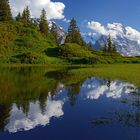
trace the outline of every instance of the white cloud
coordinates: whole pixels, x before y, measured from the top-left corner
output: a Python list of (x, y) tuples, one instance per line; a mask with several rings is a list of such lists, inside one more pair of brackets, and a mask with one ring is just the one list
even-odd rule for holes
[(91, 21), (92, 22), (88, 22), (87, 25), (88, 28), (95, 31), (96, 32), (100, 34), (104, 34), (102, 35), (106, 34), (106, 30), (104, 26), (102, 26), (99, 22)]
[(53, 2), (50, 0), (21, 0), (23, 1), (17, 0), (10, 0), (10, 3), (12, 11), (13, 16), (15, 16), (19, 13), (17, 12), (22, 12), (24, 8), (28, 5), (31, 11), (31, 15), (36, 18), (40, 17), (41, 10), (44, 8), (46, 10), (47, 14), (47, 18), (50, 19), (61, 19), (65, 18), (64, 14), (65, 4), (61, 2)]
[(67, 23), (70, 23), (70, 20), (66, 18), (64, 18), (63, 21)]
[[(92, 30), (93, 33), (96, 33), (97, 36), (102, 35), (106, 35), (108, 36), (110, 34), (112, 38), (116, 39), (118, 37), (116, 36), (123, 37), (124, 37), (128, 39), (133, 41), (137, 41), (140, 45), (140, 32), (136, 30), (131, 27), (127, 26), (126, 27), (119, 23), (108, 23), (107, 26), (103, 26), (101, 23), (93, 21), (87, 23), (87, 28)], [(92, 34), (91, 35), (92, 37)], [(94, 35), (95, 37), (95, 34)]]

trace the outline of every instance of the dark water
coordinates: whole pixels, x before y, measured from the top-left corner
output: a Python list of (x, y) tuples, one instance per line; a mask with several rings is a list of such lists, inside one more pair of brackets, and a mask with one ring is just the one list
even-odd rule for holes
[(118, 80), (101, 79), (97, 77), (87, 77), (86, 79), (80, 76), (70, 75), (68, 69), (61, 70), (42, 68), (0, 68), (0, 140), (37, 140), (41, 139), (46, 140), (140, 140), (140, 92), (139, 88), (129, 83)]

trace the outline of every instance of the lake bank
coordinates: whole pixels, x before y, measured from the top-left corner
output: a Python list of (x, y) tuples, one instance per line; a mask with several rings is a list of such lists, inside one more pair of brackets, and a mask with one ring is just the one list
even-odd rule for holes
[(119, 79), (125, 81), (129, 81), (137, 85), (140, 85), (140, 76), (139, 72), (140, 68), (140, 64), (104, 64), (86, 65), (41, 65), (23, 64), (4, 64), (5, 65), (0, 65), (0, 68), (18, 68), (22, 67), (26, 69), (26, 67), (29, 68), (27, 67), (35, 69), (37, 68), (46, 70), (44, 69), (47, 69), (49, 72), (49, 69), (56, 71), (60, 71), (66, 69), (67, 71), (66, 76), (71, 76), (73, 77), (69, 79), (76, 79), (72, 81), (75, 81), (80, 80), (85, 78), (93, 76), (110, 79)]

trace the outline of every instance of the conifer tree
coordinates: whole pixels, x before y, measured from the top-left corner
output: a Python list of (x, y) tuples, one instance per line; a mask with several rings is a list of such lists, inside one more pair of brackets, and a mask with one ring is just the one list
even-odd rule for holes
[(16, 17), (16, 21), (21, 21), (21, 16), (20, 11)]
[(25, 23), (30, 23), (30, 11), (28, 6), (23, 10), (22, 17), (22, 21)]
[(107, 40), (108, 41), (104, 43), (103, 51), (106, 52), (111, 52), (116, 53), (117, 52), (115, 44), (112, 42), (110, 34)]
[(116, 53), (117, 53), (116, 45), (114, 44), (113, 48), (113, 52)]
[(113, 45), (110, 34), (109, 37), (107, 41), (108, 43), (108, 52), (112, 52), (113, 50)]
[(46, 16), (46, 12), (45, 9), (43, 9), (40, 17), (40, 21), (39, 26), (40, 32), (44, 34), (45, 35), (49, 34), (48, 33), (49, 27), (48, 29), (48, 24)]
[(85, 43), (82, 38), (79, 30), (77, 26), (77, 23), (75, 19), (73, 18), (70, 23), (70, 25), (68, 29), (68, 33), (66, 38), (65, 43), (76, 43), (80, 45), (85, 45)]
[(12, 20), (12, 16), (10, 7), (9, 2), (9, 0), (0, 0), (0, 21), (7, 21)]

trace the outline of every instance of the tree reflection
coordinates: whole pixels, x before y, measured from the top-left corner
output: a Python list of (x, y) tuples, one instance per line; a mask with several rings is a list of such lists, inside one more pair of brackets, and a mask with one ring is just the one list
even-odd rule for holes
[[(79, 95), (79, 94), (83, 94), (87, 97), (88, 95), (90, 99), (95, 99), (97, 100), (100, 96), (104, 94), (108, 97), (115, 99), (119, 98), (119, 102), (135, 107), (135, 110), (132, 111), (118, 110), (112, 113), (111, 117), (106, 116), (102, 116), (98, 118), (94, 118), (92, 121), (92, 124), (101, 125), (99, 124), (109, 125), (115, 122), (118, 122), (126, 126), (140, 127), (140, 88), (137, 88), (129, 84), (123, 83), (119, 81), (114, 81), (102, 79), (93, 78), (89, 78), (84, 76), (74, 75), (66, 68), (51, 69), (39, 67), (21, 67), (23, 68), (17, 67), (19, 68), (1, 68), (0, 71), (0, 130), (3, 132), (6, 126), (9, 131), (14, 132), (18, 131), (18, 129), (22, 129), (23, 124), (25, 130), (32, 129), (38, 125), (45, 125), (49, 123), (51, 117), (61, 117), (64, 113), (62, 107), (64, 103), (63, 99), (56, 99), (55, 97), (61, 93), (65, 89), (67, 90), (66, 95), (70, 105), (75, 108)], [(16, 119), (18, 119), (19, 126), (16, 126)], [(24, 122), (31, 123), (29, 127)], [(122, 96), (122, 93), (125, 93), (128, 96)], [(37, 116), (41, 116), (41, 120), (39, 117)], [(15, 129), (12, 127), (15, 126)], [(15, 118), (15, 120), (11, 119)], [(128, 91), (129, 95), (127, 93)]]
[(79, 85), (75, 84), (77, 85), (72, 85), (72, 86), (68, 88), (68, 94), (69, 102), (71, 106), (75, 106), (76, 104), (77, 99), (80, 91), (80, 85), (78, 84)]
[(0, 104), (0, 130), (3, 131), (4, 131), (4, 129), (7, 123), (8, 123), (8, 119), (10, 114), (9, 114), (11, 109), (11, 105), (5, 104)]

